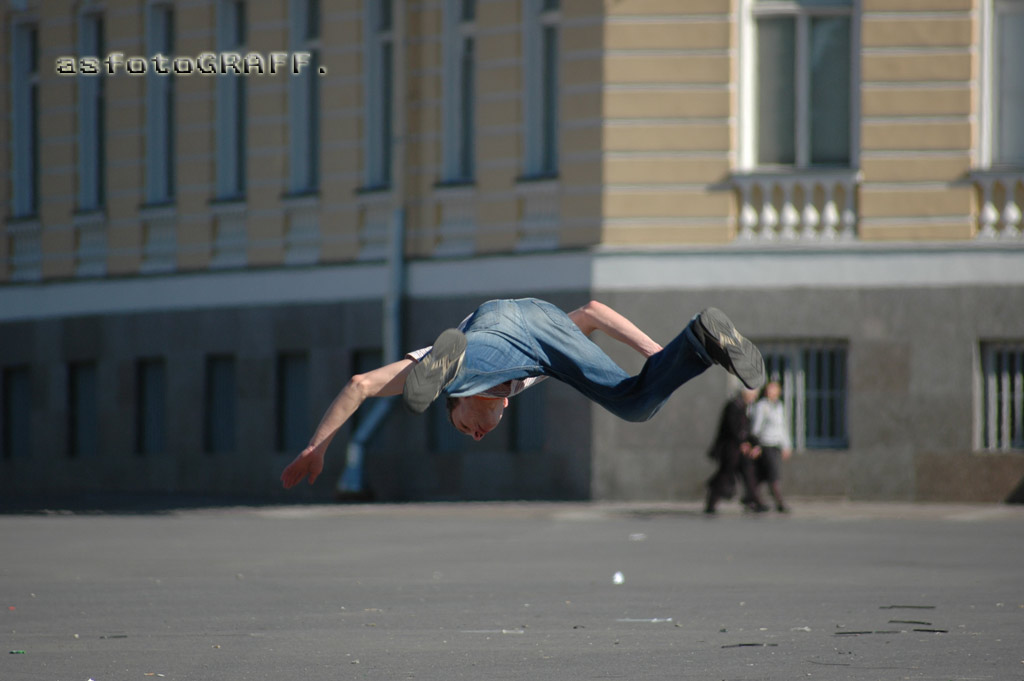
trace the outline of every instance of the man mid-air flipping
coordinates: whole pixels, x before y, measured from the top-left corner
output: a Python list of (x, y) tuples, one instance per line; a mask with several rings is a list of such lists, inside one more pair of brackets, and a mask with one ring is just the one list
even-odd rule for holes
[[(514, 300), (492, 300), (481, 305), (456, 328), (444, 331), (431, 346), (408, 354), (401, 360), (351, 378), (326, 411), (309, 444), (283, 471), (281, 479), (287, 489), (308, 478), (311, 485), (323, 469), (324, 456), (333, 437), (366, 398), (402, 394), (406, 406), (419, 414), (444, 393), (452, 425), (478, 441), (499, 424), (509, 398), (547, 376), (563, 382), (626, 421), (645, 421), (653, 417), (676, 389), (714, 364), (719, 364), (752, 390), (764, 384), (765, 372), (761, 354), (751, 342), (742, 336), (724, 313), (709, 307), (693, 318), (664, 349), (626, 318), (595, 300), (568, 314), (546, 301), (530, 298)], [(643, 354), (647, 359), (640, 373), (631, 377), (586, 336), (597, 329)]]

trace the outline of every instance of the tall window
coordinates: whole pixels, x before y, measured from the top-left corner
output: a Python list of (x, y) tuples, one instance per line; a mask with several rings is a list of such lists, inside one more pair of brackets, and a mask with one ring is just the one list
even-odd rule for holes
[(365, 21), (366, 48), (364, 80), (366, 99), (364, 119), (365, 181), (368, 188), (389, 188), (392, 181), (392, 112), (394, 80), (394, 29), (393, 0), (380, 0), (366, 4)]
[(984, 343), (981, 348), (981, 409), (980, 438), (982, 448), (988, 450), (1024, 449), (1024, 343)]
[(321, 15), (319, 0), (292, 0), (290, 8), (291, 24), (290, 32), (293, 51), (301, 51), (310, 53), (310, 64), (304, 67), (300, 75), (289, 77), (290, 159), (290, 191), (294, 194), (314, 193), (319, 189), (320, 159), (320, 96), (319, 84)]
[[(101, 75), (77, 77), (76, 82), (78, 90), (77, 144), (78, 150), (78, 185), (77, 202), (79, 211), (95, 211), (103, 206), (105, 199), (105, 78)], [(78, 57), (93, 57), (102, 58), (106, 53), (104, 42), (104, 24), (102, 15), (97, 12), (80, 15), (78, 39)]]
[(812, 165), (850, 166), (852, 156), (851, 116), (853, 18), (850, 0), (747, 0), (751, 9), (752, 43), (745, 41), (747, 66), (752, 81), (746, 85), (754, 107), (745, 107), (744, 115), (751, 119), (745, 123), (756, 138), (752, 148), (756, 156), (753, 161), (757, 166), (775, 165), (805, 167)]
[(31, 425), (32, 409), (30, 369), (26, 366), (4, 367), (1, 377), (2, 383), (0, 387), (0, 436), (0, 445), (3, 459), (28, 458), (31, 453)]
[(1019, 0), (991, 0), (992, 25), (986, 31), (989, 37), (984, 58), (989, 66), (986, 109), (990, 111), (990, 119), (987, 124), (992, 133), (988, 151), (991, 165), (1024, 167), (1024, 3)]
[(300, 452), (308, 443), (310, 434), (309, 425), (309, 360), (306, 354), (283, 354), (278, 357), (277, 368), (277, 395), (276, 399), (277, 449), (283, 452)]
[(15, 218), (36, 216), (40, 203), (40, 133), (39, 94), (39, 58), (38, 29), (34, 24), (18, 23), (13, 26), (11, 33), (11, 114), (10, 141), (13, 152), (12, 199), (12, 213)]
[(849, 443), (847, 424), (847, 351), (845, 345), (833, 344), (761, 344), (760, 348), (764, 357), (768, 379), (780, 382), (785, 412), (788, 416), (795, 447), (799, 449), (847, 448)]
[[(146, 202), (150, 204), (160, 204), (173, 202), (175, 193), (175, 92), (173, 75), (159, 73), (153, 68), (149, 68), (146, 77)], [(174, 57), (174, 11), (169, 5), (151, 4), (147, 9), (146, 41), (149, 55), (160, 55), (169, 58)]]
[(136, 453), (142, 455), (163, 453), (166, 448), (166, 398), (167, 394), (165, 362), (161, 359), (147, 359), (138, 361), (136, 369)]
[(469, 182), (474, 176), (474, 117), (475, 37), (476, 0), (447, 0), (445, 5), (444, 28), (444, 123), (443, 178), (445, 182)]
[(205, 411), (204, 448), (207, 453), (224, 453), (236, 451), (236, 423), (237, 401), (235, 361), (232, 356), (209, 356), (206, 361), (205, 382)]
[(527, 0), (524, 15), (524, 104), (525, 176), (552, 176), (558, 173), (558, 143), (559, 33), (558, 29), (560, 4), (559, 0)]
[(92, 362), (77, 362), (69, 365), (68, 370), (68, 456), (72, 458), (95, 456), (98, 452), (98, 425), (96, 365)]
[(543, 449), (546, 433), (545, 425), (547, 400), (546, 399), (547, 383), (543, 382), (533, 386), (516, 396), (514, 407), (511, 413), (513, 432), (513, 447), (515, 451), (522, 452), (539, 451)]
[[(219, 199), (236, 199), (244, 197), (246, 190), (246, 146), (247, 142), (246, 107), (246, 77), (234, 72), (217, 75), (216, 97), (217, 107), (216, 121), (217, 195)], [(217, 7), (217, 42), (219, 53), (245, 53), (246, 33), (246, 3), (239, 0), (221, 0)]]

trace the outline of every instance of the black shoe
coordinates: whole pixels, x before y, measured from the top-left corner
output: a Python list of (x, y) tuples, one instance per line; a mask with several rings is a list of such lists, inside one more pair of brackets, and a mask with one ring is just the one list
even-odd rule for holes
[(789, 513), (790, 508), (783, 503), (779, 503), (776, 507), (777, 512), (782, 513)]
[(756, 501), (751, 501), (744, 504), (745, 510), (755, 513), (764, 513), (768, 511), (769, 507), (760, 502)]
[(419, 362), (407, 376), (403, 392), (403, 400), (408, 409), (417, 414), (424, 412), (429, 406), (456, 377), (462, 366), (467, 343), (465, 335), (457, 329), (447, 329), (437, 338), (430, 353)]
[(707, 308), (698, 315), (697, 336), (712, 359), (738, 378), (748, 389), (757, 390), (765, 383), (765, 368), (761, 354), (755, 345), (739, 333), (729, 318), (721, 311), (715, 308)]

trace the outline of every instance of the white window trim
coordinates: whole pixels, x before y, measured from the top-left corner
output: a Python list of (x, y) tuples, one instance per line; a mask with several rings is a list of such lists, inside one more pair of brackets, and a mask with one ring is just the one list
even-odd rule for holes
[[(392, 4), (392, 24), (389, 30), (379, 30), (380, 6), (379, 1), (365, 3), (364, 20), (365, 49), (364, 60), (364, 151), (364, 184), (367, 189), (389, 189), (395, 180), (393, 163), (385, 163), (385, 156), (392, 156), (395, 118), (394, 111), (396, 73), (398, 69), (396, 44), (398, 13)], [(381, 49), (388, 42), (392, 47), (392, 71), (391, 86), (393, 91), (389, 96), (383, 92)], [(385, 100), (391, 104), (392, 139), (385, 142), (382, 138), (383, 107)]]
[(796, 164), (785, 168), (814, 168), (809, 164), (810, 144), (810, 125), (806, 119), (809, 108), (809, 68), (803, 65), (809, 17), (826, 15), (849, 16), (851, 21), (850, 89), (850, 168), (860, 168), (860, 86), (861, 72), (860, 57), (862, 0), (850, 0), (849, 6), (801, 6), (798, 0), (781, 0), (759, 3), (755, 0), (741, 0), (738, 25), (740, 52), (739, 79), (739, 146), (738, 169), (745, 172), (774, 168), (777, 166), (760, 166), (757, 162), (757, 42), (756, 17), (769, 15), (798, 16), (797, 28), (798, 34), (796, 59), (798, 63), (796, 90)]
[[(461, 166), (462, 152), (463, 107), (461, 81), (461, 66), (465, 39), (476, 37), (476, 20), (466, 21), (462, 19), (462, 0), (445, 0), (443, 11), (443, 117), (442, 140), (442, 182), (466, 182), (472, 179), (471, 173), (463, 172)], [(478, 72), (474, 68), (474, 81)]]
[(1024, 3), (1007, 0), (982, 0), (980, 11), (980, 70), (978, 94), (978, 108), (980, 112), (978, 129), (977, 150), (975, 161), (977, 167), (988, 170), (994, 168), (995, 158), (993, 151), (998, 142), (998, 126), (996, 118), (998, 110), (997, 93), (998, 74), (997, 69), (997, 6), (1012, 7), (1014, 12), (1024, 12)]
[[(556, 169), (543, 169), (544, 155), (544, 135), (543, 124), (544, 112), (542, 35), (545, 28), (552, 26), (558, 27), (561, 23), (561, 10), (543, 10), (543, 0), (526, 0), (523, 15), (523, 104), (524, 176), (528, 178), (547, 175), (557, 172), (558, 156), (556, 149)], [(559, 62), (561, 62), (561, 50), (559, 50)], [(555, 135), (556, 145), (559, 136)]]
[[(168, 120), (166, 113), (167, 98), (172, 97), (174, 77), (157, 74), (154, 69), (148, 69), (146, 75), (145, 150), (145, 195), (147, 204), (156, 205), (173, 202), (175, 198), (175, 181), (170, 175), (177, 169), (173, 159), (177, 149), (171, 149), (171, 158), (164, 158), (163, 151), (168, 135), (173, 139), (174, 119)], [(173, 25), (174, 19), (174, 9), (172, 4), (163, 1), (149, 3), (146, 8), (145, 27), (145, 41), (148, 55), (162, 54), (167, 57), (174, 56), (164, 49), (156, 49), (156, 44), (163, 44), (164, 35), (158, 35), (158, 29), (167, 27), (158, 26), (155, 20), (157, 13), (168, 12)]]
[[(32, 17), (14, 20), (11, 26), (9, 56), (11, 60), (11, 125), (10, 130), (12, 184), (12, 217), (17, 218), (28, 218), (36, 216), (42, 197), (35, 195), (41, 191), (41, 183), (36, 181), (40, 170), (36, 165), (41, 161), (33, 153), (29, 131), (32, 125), (37, 126), (37, 138), (41, 137), (39, 129), (39, 111), (36, 111), (36, 120), (32, 122), (31, 103), (28, 93), (33, 84), (38, 86), (41, 58), (37, 62), (35, 73), (27, 70), (32, 57), (28, 52), (30, 46), (25, 31), (35, 29), (37, 33), (37, 53), (39, 22)], [(26, 62), (24, 70), (18, 66), (22, 61)]]
[[(215, 92), (216, 96), (216, 193), (218, 200), (239, 199), (245, 195), (245, 155), (239, 160), (236, 155), (240, 137), (243, 133), (236, 124), (239, 111), (244, 115), (246, 104), (244, 100), (247, 93), (245, 77), (237, 74), (221, 74), (216, 76)], [(238, 42), (239, 29), (235, 10), (235, 0), (219, 0), (216, 9), (216, 43), (218, 52), (245, 52), (244, 41)], [(239, 97), (238, 82), (242, 83), (242, 97)]]

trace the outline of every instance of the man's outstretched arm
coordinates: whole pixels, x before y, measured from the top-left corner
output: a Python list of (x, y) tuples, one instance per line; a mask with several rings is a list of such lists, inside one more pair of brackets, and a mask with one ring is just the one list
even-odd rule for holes
[(654, 341), (628, 319), (605, 304), (594, 300), (567, 314), (586, 336), (595, 330), (599, 330), (616, 340), (624, 343), (634, 349), (645, 357), (649, 357), (663, 349), (660, 345)]
[(410, 359), (403, 359), (367, 373), (353, 376), (329, 406), (308, 445), (283, 471), (281, 478), (285, 488), (291, 488), (307, 477), (311, 485), (323, 469), (324, 456), (330, 443), (338, 431), (368, 397), (380, 397), (401, 394), (407, 376), (416, 362)]

